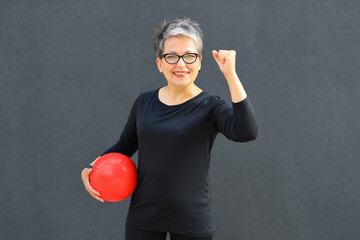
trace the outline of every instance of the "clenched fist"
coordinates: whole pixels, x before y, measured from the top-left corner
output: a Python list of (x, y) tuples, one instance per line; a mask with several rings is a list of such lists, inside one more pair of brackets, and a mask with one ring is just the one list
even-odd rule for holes
[(219, 67), (221, 71), (225, 76), (231, 74), (236, 74), (235, 65), (236, 55), (236, 51), (234, 50), (218, 50), (220, 51), (213, 50), (212, 52), (213, 56)]

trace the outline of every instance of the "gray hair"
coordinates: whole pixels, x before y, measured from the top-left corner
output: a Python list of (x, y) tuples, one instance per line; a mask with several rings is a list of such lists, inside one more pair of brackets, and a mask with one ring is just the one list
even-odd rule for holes
[(198, 53), (201, 58), (203, 47), (203, 34), (198, 22), (194, 21), (189, 18), (185, 18), (183, 19), (176, 19), (170, 22), (164, 21), (160, 28), (155, 29), (155, 34), (153, 38), (154, 47), (157, 57), (161, 59), (163, 54), (165, 40), (173, 36), (187, 36), (194, 40), (196, 44)]

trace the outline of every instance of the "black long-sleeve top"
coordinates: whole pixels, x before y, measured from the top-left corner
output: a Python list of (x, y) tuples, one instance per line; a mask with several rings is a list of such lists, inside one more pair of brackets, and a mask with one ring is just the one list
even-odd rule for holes
[(158, 97), (159, 88), (139, 95), (133, 105), (127, 122), (118, 142), (102, 154), (117, 152), (122, 153), (130, 157), (138, 150), (138, 184), (132, 195), (126, 224), (132, 227), (143, 229), (168, 232), (201, 237), (211, 236), (215, 231), (212, 214), (211, 195), (211, 189), (209, 185), (209, 166), (212, 146), (219, 131), (229, 139), (238, 142), (244, 142), (254, 140), (257, 135), (258, 128), (252, 105), (248, 98), (238, 103), (232, 103), (232, 107), (223, 100), (204, 91), (187, 101), (181, 104), (169, 106), (161, 102)]

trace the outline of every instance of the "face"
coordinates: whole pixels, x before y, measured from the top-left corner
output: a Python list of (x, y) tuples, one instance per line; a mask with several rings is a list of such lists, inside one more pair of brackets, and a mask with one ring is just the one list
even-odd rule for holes
[[(157, 65), (160, 72), (162, 72), (167, 80), (169, 85), (180, 87), (185, 87), (191, 85), (195, 80), (201, 67), (201, 58), (198, 56), (197, 60), (194, 63), (190, 64), (185, 63), (181, 57), (176, 64), (170, 64), (166, 62), (164, 58), (161, 59), (157, 58)], [(186, 36), (174, 36), (165, 40), (164, 45), (164, 49), (163, 54), (173, 53), (178, 55), (182, 55), (186, 53), (198, 53), (197, 50), (196, 45), (194, 40)]]

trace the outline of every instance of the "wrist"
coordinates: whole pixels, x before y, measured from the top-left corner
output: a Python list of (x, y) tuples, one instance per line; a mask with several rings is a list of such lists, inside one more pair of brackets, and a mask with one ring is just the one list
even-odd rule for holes
[(232, 81), (237, 80), (239, 79), (235, 70), (233, 71), (229, 71), (231, 72), (224, 73), (224, 76), (227, 81)]
[(93, 167), (90, 163), (89, 165), (85, 166), (85, 168), (90, 169)]

